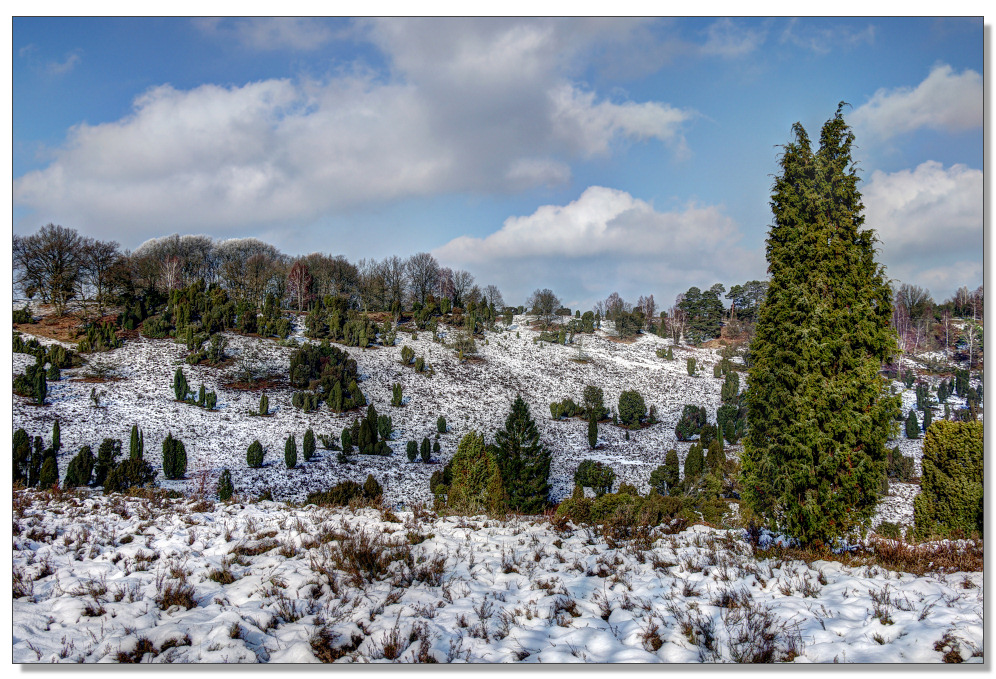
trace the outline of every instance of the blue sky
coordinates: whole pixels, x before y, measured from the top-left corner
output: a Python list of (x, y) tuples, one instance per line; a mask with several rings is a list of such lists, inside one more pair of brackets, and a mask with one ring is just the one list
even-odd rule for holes
[(929, 288), (937, 300), (982, 283), (983, 183), (983, 21), (897, 18), (593, 20), (473, 19), (452, 20), (80, 19), (13, 19), (13, 117), (14, 231), (27, 234), (52, 221), (133, 249), (149, 238), (174, 233), (205, 233), (217, 238), (256, 236), (293, 255), (322, 250), (355, 259), (430, 251), (445, 265), (469, 270), (481, 285), (496, 283), (510, 303), (521, 303), (534, 288), (551, 287), (569, 307), (585, 307), (617, 290), (628, 302), (649, 293), (664, 307), (689, 286), (733, 285), (765, 276), (764, 239), (770, 222), (769, 191), (779, 151), (797, 120), (818, 140), (820, 127), (842, 100), (852, 104), (844, 115), (854, 128), (868, 225), (878, 230), (889, 276)]

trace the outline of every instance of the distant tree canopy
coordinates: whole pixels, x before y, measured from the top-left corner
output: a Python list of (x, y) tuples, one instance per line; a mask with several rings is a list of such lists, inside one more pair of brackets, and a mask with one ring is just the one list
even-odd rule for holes
[(690, 344), (698, 344), (719, 336), (725, 311), (720, 297), (725, 291), (725, 287), (721, 284), (717, 283), (708, 290), (702, 291), (696, 287), (692, 287), (687, 291), (678, 306), (685, 316), (685, 337)]

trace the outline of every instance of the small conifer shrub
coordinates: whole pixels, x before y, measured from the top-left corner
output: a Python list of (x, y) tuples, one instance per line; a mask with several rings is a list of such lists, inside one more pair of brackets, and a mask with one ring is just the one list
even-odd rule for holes
[(310, 460), (316, 449), (316, 442), (313, 430), (310, 428), (305, 431), (303, 442), (303, 457), (306, 462)]
[(978, 421), (966, 422), (937, 421), (933, 423), (926, 433), (923, 447), (921, 492), (914, 500), (914, 534), (917, 540), (934, 537), (969, 537), (974, 533), (981, 536), (983, 532), (983, 423)]
[(288, 469), (291, 469), (295, 467), (297, 463), (297, 444), (292, 433), (285, 442), (285, 463)]
[(692, 357), (686, 358), (686, 363), (687, 371), (689, 376), (694, 376), (696, 368), (696, 359)]
[(234, 488), (230, 472), (226, 467), (221, 474), (217, 486), (217, 492), (219, 500), (224, 501), (230, 500), (234, 492)]
[(907, 439), (915, 439), (919, 438), (920, 429), (918, 420), (914, 409), (911, 409), (906, 420), (905, 429), (905, 434)]
[(248, 447), (246, 459), (247, 463), (250, 468), (259, 468), (263, 465), (264, 451), (262, 444), (258, 440), (254, 440), (252, 444)]
[(440, 415), (437, 419), (436, 425), (437, 427), (437, 432), (440, 434), (446, 433), (447, 427), (446, 420), (444, 416)]
[(259, 414), (264, 416), (268, 415), (269, 407), (268, 398), (266, 394), (262, 393), (260, 397), (259, 410)]
[(170, 480), (182, 479), (186, 471), (187, 465), (187, 459), (185, 447), (181, 440), (173, 438), (170, 432), (163, 441), (162, 454), (164, 476)]
[(423, 463), (428, 463), (431, 458), (431, 445), (428, 437), (424, 437), (420, 447), (420, 455)]
[(413, 463), (418, 454), (418, 444), (413, 440), (409, 440), (406, 445), (406, 454), (409, 461)]
[(89, 485), (92, 477), (93, 470), (96, 460), (92, 453), (90, 446), (83, 446), (78, 453), (69, 463), (63, 484), (63, 488), (69, 488)]
[(185, 402), (190, 391), (189, 387), (181, 367), (178, 367), (175, 373), (174, 378), (173, 385), (175, 397), (177, 401)]
[(394, 407), (401, 407), (403, 400), (403, 394), (402, 385), (399, 383), (393, 383), (392, 386), (392, 398), (391, 405)]

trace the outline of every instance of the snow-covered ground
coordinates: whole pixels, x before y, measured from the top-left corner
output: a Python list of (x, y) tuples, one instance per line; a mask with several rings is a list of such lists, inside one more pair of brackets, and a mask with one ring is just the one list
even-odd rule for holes
[(539, 521), (434, 516), (409, 512), (331, 510), (269, 502), (248, 505), (146, 500), (81, 491), (58, 496), (19, 490), (14, 501), (13, 662), (235, 662), (378, 661), (567, 662), (710, 662), (766, 659), (802, 662), (930, 662), (983, 660), (983, 573), (913, 575), (828, 561), (756, 560), (740, 532), (695, 526), (681, 533), (611, 547), (591, 529), (556, 528)]

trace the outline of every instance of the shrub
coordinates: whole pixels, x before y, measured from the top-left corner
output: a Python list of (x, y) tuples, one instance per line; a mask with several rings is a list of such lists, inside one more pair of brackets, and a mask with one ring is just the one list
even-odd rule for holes
[(163, 442), (162, 453), (162, 460), (164, 476), (168, 479), (174, 480), (183, 478), (187, 467), (187, 458), (184, 443), (178, 439), (173, 438), (170, 432)]
[(144, 455), (144, 436), (139, 429), (137, 425), (133, 425), (130, 436), (129, 457), (132, 458), (142, 458)]
[(680, 482), (679, 460), (676, 449), (669, 449), (665, 457), (665, 464), (659, 466), (651, 473), (650, 480), (650, 487), (663, 496), (673, 493), (677, 490)]
[(413, 440), (409, 440), (406, 445), (406, 452), (409, 462), (413, 462), (418, 454), (418, 444)]
[(190, 392), (189, 387), (184, 375), (181, 367), (178, 367), (174, 376), (173, 386), (176, 400), (182, 402), (186, 401)]
[(226, 467), (221, 474), (217, 486), (217, 494), (220, 501), (228, 501), (232, 496), (234, 492), (234, 488), (230, 472)]
[(297, 463), (297, 446), (293, 434), (290, 434), (285, 443), (285, 463), (288, 469), (291, 469), (295, 467)]
[(22, 309), (13, 309), (13, 318), (12, 322), (15, 324), (22, 324), (31, 323), (33, 319), (29, 307), (26, 303)]
[(367, 478), (363, 485), (351, 480), (340, 482), (327, 491), (317, 492), (308, 494), (306, 501), (309, 504), (339, 506), (349, 505), (353, 500), (364, 499), (371, 502), (376, 502), (382, 496), (383, 490), (381, 486), (371, 474)]
[(391, 417), (384, 415), (379, 415), (377, 418), (377, 428), (381, 441), (389, 440), (393, 431), (393, 422)]
[(132, 488), (138, 488), (153, 485), (156, 473), (152, 465), (143, 459), (135, 459), (127, 458), (113, 467), (109, 472), (103, 484), (105, 492), (120, 492)]
[(592, 385), (588, 385), (583, 389), (582, 400), (587, 417), (591, 418), (593, 414), (597, 422), (603, 419), (608, 415), (608, 410), (604, 405), (604, 396), (602, 388)]
[(24, 483), (27, 479), (31, 453), (31, 445), (30, 438), (27, 433), (22, 427), (14, 432), (12, 440), (13, 464), (13, 483)]
[(316, 449), (316, 445), (315, 436), (313, 430), (310, 428), (305, 431), (303, 442), (303, 456), (305, 461), (309, 461), (313, 455)]
[(915, 413), (915, 409), (911, 409), (906, 420), (905, 431), (906, 438), (911, 439), (915, 439), (919, 437), (920, 429), (918, 420)]
[(713, 473), (722, 473), (726, 460), (726, 455), (720, 439), (714, 439), (709, 442), (705, 459), (705, 464), (708, 470)]
[(681, 417), (676, 425), (675, 432), (679, 441), (689, 441), (693, 436), (697, 435), (701, 432), (702, 428), (707, 422), (707, 415), (704, 407), (688, 404), (684, 406)]
[(212, 391), (205, 394), (205, 402), (204, 407), (209, 410), (215, 409), (217, 402), (217, 396), (216, 392)]
[(441, 445), (438, 439), (436, 439), (433, 443), (433, 447), (432, 449), (433, 453), (438, 455), (441, 451)]
[(362, 491), (364, 499), (373, 502), (379, 502), (383, 494), (383, 490), (382, 487), (370, 473), (363, 484)]
[(730, 370), (726, 375), (723, 386), (721, 388), (721, 400), (723, 404), (728, 403), (735, 402), (739, 395), (740, 381), (738, 372)]
[(646, 412), (646, 408), (644, 400), (638, 392), (630, 390), (621, 392), (619, 399), (619, 417), (624, 425), (634, 428), (638, 427)]
[(887, 478), (894, 479), (903, 482), (909, 482), (913, 480), (915, 472), (914, 461), (912, 457), (902, 455), (898, 446), (888, 451), (887, 464), (886, 468)]
[(699, 442), (703, 449), (707, 449), (711, 442), (718, 438), (718, 430), (716, 426), (709, 423), (702, 425), (699, 435)]
[(96, 459), (93, 455), (90, 446), (83, 446), (77, 454), (69, 463), (63, 485), (64, 488), (68, 488), (89, 485), (91, 480)]
[(589, 447), (594, 450), (597, 445), (598, 433), (597, 420), (593, 417), (589, 417), (588, 422), (588, 429), (587, 434)]
[(416, 358), (414, 367), (417, 372), (423, 372), (425, 369), (425, 362), (424, 357), (420, 356)]
[(423, 463), (428, 463), (431, 458), (431, 445), (429, 439), (426, 437), (424, 437), (420, 447), (420, 455)]
[(392, 386), (392, 398), (391, 405), (394, 407), (401, 407), (403, 402), (403, 394), (402, 385), (399, 383), (394, 383)]
[(347, 455), (352, 452), (353, 445), (352, 438), (349, 428), (344, 428), (341, 435), (342, 450), (343, 454)]
[(436, 425), (437, 427), (437, 432), (440, 434), (446, 433), (447, 429), (447, 425), (446, 420), (444, 416), (440, 415), (437, 419)]
[(259, 468), (262, 466), (264, 457), (264, 450), (262, 445), (258, 440), (254, 440), (252, 444), (248, 447), (246, 459), (247, 463), (250, 468)]
[(929, 406), (924, 409), (923, 431), (925, 431), (930, 427), (933, 418), (932, 414), (932, 410)]
[(260, 397), (259, 408), (259, 415), (268, 415), (269, 408), (268, 399), (267, 395), (263, 392)]
[(693, 444), (690, 448), (684, 463), (684, 479), (686, 483), (701, 475), (704, 467), (704, 462), (702, 449), (699, 444)]
[(600, 462), (587, 459), (580, 463), (574, 475), (575, 485), (592, 488), (599, 497), (611, 491), (616, 478), (615, 472), (609, 467)]
[(51, 455), (46, 455), (41, 466), (39, 478), (39, 486), (44, 489), (50, 489), (58, 484), (58, 467), (56, 457)]
[(122, 446), (121, 441), (115, 439), (105, 438), (99, 447), (94, 471), (93, 486), (104, 486), (107, 478), (110, 472), (116, 465), (116, 459), (121, 454)]
[(923, 447), (921, 492), (914, 500), (914, 534), (917, 539), (963, 535), (967, 537), (975, 533), (982, 535), (983, 528), (983, 422), (955, 422), (939, 421), (934, 423), (926, 433)]
[(33, 394), (35, 401), (40, 405), (44, 405), (45, 399), (47, 395), (47, 380), (45, 371), (41, 369), (37, 369), (35, 373), (35, 378)]
[(686, 361), (687, 371), (689, 376), (694, 376), (696, 367), (696, 358), (689, 357)]
[(403, 345), (401, 349), (401, 360), (404, 365), (410, 365), (415, 357), (415, 353), (413, 348), (407, 345)]

